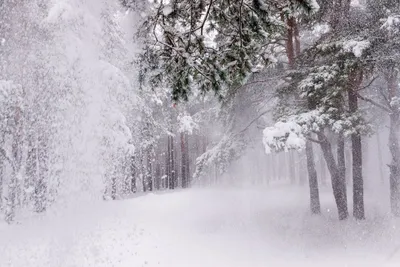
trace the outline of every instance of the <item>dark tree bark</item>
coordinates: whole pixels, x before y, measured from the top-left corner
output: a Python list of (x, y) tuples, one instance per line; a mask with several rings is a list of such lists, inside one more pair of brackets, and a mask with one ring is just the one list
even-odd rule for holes
[[(295, 60), (295, 56), (294, 37), (294, 33), (295, 19), (292, 17), (286, 19), (287, 27), (288, 27), (287, 31), (286, 46), (286, 51), (288, 60), (289, 68), (293, 68)], [(283, 16), (282, 20), (285, 20)]]
[(299, 30), (299, 26), (295, 18), (291, 18), (293, 19), (292, 25), (293, 23), (293, 30), (294, 40), (296, 56), (297, 58), (300, 55), (301, 51), (300, 35)]
[(320, 206), (319, 189), (318, 184), (317, 173), (315, 167), (314, 154), (312, 144), (310, 141), (306, 141), (306, 149), (307, 165), (310, 194), (310, 204), (311, 212), (314, 214), (320, 214), (321, 210), (320, 211)]
[(338, 139), (337, 150), (337, 155), (339, 172), (342, 180), (343, 179), (346, 183), (346, 170), (345, 151), (345, 140), (344, 135), (343, 133), (339, 133)]
[(341, 179), (339, 170), (334, 157), (332, 150), (331, 145), (327, 139), (327, 138), (323, 132), (318, 132), (318, 138), (320, 142), (321, 148), (329, 171), (331, 176), (333, 193), (338, 211), (340, 221), (348, 218), (347, 195), (345, 182)]
[[(352, 160), (353, 182), (353, 215), (356, 219), (361, 220), (365, 219), (364, 202), (364, 184), (362, 172), (362, 147), (361, 136), (359, 132), (351, 134), (352, 150)], [(351, 113), (356, 113), (358, 110), (358, 99), (356, 90), (358, 89), (360, 84), (361, 84), (362, 74), (352, 74), (352, 80), (348, 91), (348, 95), (349, 109)]]

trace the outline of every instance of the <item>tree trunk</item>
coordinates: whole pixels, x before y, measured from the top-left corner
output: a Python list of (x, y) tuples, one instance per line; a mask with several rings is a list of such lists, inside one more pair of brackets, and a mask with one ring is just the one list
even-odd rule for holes
[(276, 168), (277, 164), (276, 159), (277, 155), (273, 155), (275, 156), (270, 156), (271, 165), (272, 171), (271, 170), (272, 175), (271, 180), (276, 181), (274, 180), (278, 180), (277, 175), (278, 177)]
[(153, 148), (150, 144), (150, 146), (147, 150), (147, 157), (146, 164), (147, 162), (146, 175), (146, 184), (147, 188), (149, 191), (153, 191), (153, 169), (152, 162), (153, 156), (152, 158), (153, 152)]
[(165, 188), (169, 188), (170, 189), (171, 180), (170, 157), (171, 157), (170, 150), (170, 138), (168, 135), (167, 140), (167, 147), (166, 156), (165, 171), (166, 177), (165, 182), (166, 180)]
[(181, 163), (182, 183), (182, 187), (185, 188), (189, 187), (189, 150), (188, 145), (189, 147), (188, 140), (188, 135), (184, 133), (181, 133), (180, 138), (181, 136)]
[(400, 179), (400, 150), (398, 137), (400, 133), (399, 130), (400, 126), (399, 113), (394, 111), (390, 116), (390, 125), (389, 142), (389, 146), (392, 158), (390, 166), (389, 165), (390, 171), (390, 192), (391, 208), (392, 214), (396, 216), (400, 216), (400, 187), (399, 183)]
[(341, 179), (339, 170), (334, 157), (332, 150), (331, 145), (327, 139), (327, 138), (323, 132), (318, 132), (318, 138), (321, 143), (321, 148), (329, 171), (331, 176), (333, 193), (338, 211), (339, 216), (339, 220), (343, 220), (348, 218), (347, 195), (345, 182)]
[(176, 186), (176, 179), (175, 164), (174, 145), (174, 140), (173, 136), (169, 136), (168, 140), (169, 140), (168, 152), (169, 156), (169, 169), (170, 173), (169, 182), (169, 189), (173, 190)]
[(320, 174), (320, 178), (322, 186), (326, 186), (327, 184), (326, 166), (326, 164), (324, 160), (323, 159), (323, 152), (319, 160)]
[(295, 162), (294, 155), (293, 151), (290, 151), (285, 154), (288, 154), (286, 158), (287, 158), (289, 172), (290, 180), (291, 184), (295, 184), (296, 182)]
[[(295, 59), (294, 40), (294, 29), (295, 19), (293, 17), (287, 18), (286, 24), (287, 22), (287, 30), (286, 47), (286, 51), (288, 60), (289, 68), (293, 68)], [(284, 20), (284, 18), (282, 15), (282, 20)]]
[(385, 181), (385, 179), (383, 169), (383, 164), (382, 151), (381, 147), (379, 131), (378, 133), (377, 131), (376, 135), (377, 147), (378, 159), (379, 169), (381, 184), (383, 185)]
[(3, 179), (4, 173), (4, 160), (1, 156), (0, 158), (0, 211), (2, 210), (3, 206), (3, 189), (4, 177)]
[[(308, 167), (307, 154), (306, 156), (303, 152), (299, 152), (298, 155), (299, 163), (299, 167), (298, 171), (299, 175), (299, 182), (301, 186), (305, 185), (306, 183), (307, 178), (306, 177), (306, 165), (308, 169)], [(314, 165), (314, 170), (315, 168), (315, 161), (313, 157)]]
[(161, 164), (159, 163), (156, 164), (155, 177), (155, 190), (160, 190), (161, 184)]
[(343, 133), (339, 133), (338, 140), (337, 151), (338, 167), (340, 176), (346, 183), (346, 171), (345, 152), (345, 140), (344, 135)]
[(39, 153), (36, 153), (37, 157), (37, 176), (36, 174), (37, 179), (35, 183), (35, 190), (34, 194), (35, 202), (35, 212), (44, 212), (46, 209), (46, 201), (47, 185), (45, 180), (48, 173), (48, 155), (46, 139), (42, 137), (37, 141), (37, 145), (36, 149)]
[[(365, 219), (364, 202), (364, 185), (362, 171), (362, 148), (361, 137), (360, 133), (354, 133), (351, 135), (352, 149), (352, 160), (353, 182), (353, 215), (356, 219), (361, 220)], [(350, 87), (348, 91), (348, 97), (349, 107), (350, 113), (356, 113), (358, 110), (358, 98), (356, 92), (358, 88), (361, 81), (362, 74), (357, 74), (353, 77), (356, 79), (350, 83)]]
[(22, 136), (22, 124), (21, 120), (22, 116), (22, 110), (17, 106), (15, 107), (14, 122), (14, 126), (15, 126), (13, 134), (12, 147), (12, 171), (11, 178), (9, 184), (5, 219), (7, 223), (11, 223), (14, 219), (15, 215), (16, 201), (17, 192), (18, 188), (18, 181), (17, 176), (20, 170), (21, 164), (21, 158), (22, 152), (21, 154)]
[(320, 214), (320, 206), (319, 189), (318, 184), (317, 173), (315, 167), (314, 154), (312, 144), (310, 141), (306, 141), (306, 150), (307, 166), (309, 182), (310, 196), (310, 204), (311, 212), (314, 214)]
[(117, 180), (115, 175), (113, 172), (111, 180), (111, 197), (114, 201), (116, 199), (117, 193)]
[[(392, 214), (396, 216), (400, 216), (400, 148), (399, 144), (400, 124), (400, 115), (398, 107), (394, 106), (392, 110), (390, 117), (389, 147), (392, 158), (391, 164), (389, 165), (390, 171), (390, 192), (391, 208)], [(388, 85), (390, 100), (395, 99), (398, 95), (397, 76), (397, 72), (393, 71), (388, 78)]]
[(293, 18), (293, 29), (294, 39), (295, 47), (296, 57), (300, 56), (301, 50), (300, 36), (298, 24), (295, 18)]
[(17, 183), (17, 179), (15, 171), (13, 171), (9, 184), (8, 191), (8, 195), (6, 207), (5, 220), (8, 223), (12, 223), (10, 222), (14, 221), (16, 204), (16, 197)]
[[(4, 156), (0, 155), (0, 211), (4, 210), (3, 209), (3, 200), (4, 182), (4, 174), (5, 160), (6, 160)], [(4, 148), (4, 137), (5, 139), (4, 132), (0, 143), (1, 148)]]
[(137, 170), (135, 166), (135, 157), (133, 156), (131, 156), (130, 161), (130, 181), (131, 179), (130, 185), (130, 189), (131, 193), (135, 193), (137, 192), (136, 179), (136, 174), (137, 176), (136, 170)]

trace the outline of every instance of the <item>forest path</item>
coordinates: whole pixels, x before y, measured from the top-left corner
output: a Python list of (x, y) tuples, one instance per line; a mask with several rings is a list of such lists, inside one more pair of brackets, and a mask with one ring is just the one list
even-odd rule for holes
[(345, 222), (338, 222), (329, 192), (323, 192), (322, 203), (324, 208), (322, 216), (311, 216), (308, 211), (308, 201), (306, 188), (280, 186), (260, 189), (250, 188), (235, 188), (193, 189), (163, 194), (151, 194), (127, 200), (89, 203), (63, 209), (50, 210), (48, 214), (22, 220), (20, 224), (9, 226), (0, 223), (0, 267), (7, 267), (137, 267), (141, 266), (196, 267), (230, 267), (289, 266), (400, 266), (400, 255), (395, 255), (388, 261), (389, 256), (400, 244), (400, 224), (398, 220), (379, 215), (373, 205), (367, 213), (368, 220), (360, 223), (350, 219)]

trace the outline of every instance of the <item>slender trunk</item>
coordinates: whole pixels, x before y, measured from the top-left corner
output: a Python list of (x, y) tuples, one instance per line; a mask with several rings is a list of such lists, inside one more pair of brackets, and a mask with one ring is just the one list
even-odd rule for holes
[(46, 200), (47, 186), (45, 178), (48, 173), (48, 165), (47, 167), (48, 154), (46, 140), (42, 136), (37, 142), (36, 149), (39, 153), (36, 153), (37, 157), (37, 179), (35, 185), (35, 191), (34, 195), (35, 201), (35, 208), (36, 212), (44, 212), (46, 209)]
[(16, 198), (17, 182), (16, 172), (14, 171), (13, 170), (9, 184), (8, 189), (8, 193), (7, 204), (6, 208), (5, 221), (8, 223), (10, 223), (14, 221), (15, 213)]
[(4, 160), (1, 156), (0, 158), (0, 211), (2, 210), (3, 206), (3, 183), (4, 167)]
[(111, 197), (114, 201), (116, 199), (117, 193), (117, 180), (115, 175), (113, 172), (111, 180)]
[(182, 155), (181, 153), (182, 159), (182, 167), (181, 165), (182, 171), (182, 187), (185, 188), (189, 187), (190, 183), (190, 175), (189, 156), (189, 143), (188, 134), (181, 134), (181, 149)]
[(186, 180), (187, 182), (186, 187), (190, 187), (191, 182), (190, 165), (190, 159), (189, 142), (189, 138), (188, 134), (185, 134), (185, 141), (186, 145), (185, 148), (185, 152), (186, 158), (185, 156), (186, 173)]
[(323, 154), (325, 160), (329, 171), (331, 176), (333, 193), (338, 211), (340, 221), (348, 218), (347, 196), (346, 191), (346, 187), (344, 181), (341, 179), (339, 170), (334, 157), (332, 150), (331, 145), (323, 132), (318, 132), (318, 138), (321, 143), (321, 147)]
[(320, 214), (320, 206), (319, 189), (318, 184), (317, 173), (315, 167), (314, 154), (312, 144), (310, 141), (306, 141), (306, 150), (307, 166), (309, 182), (310, 196), (310, 204), (311, 212), (314, 214)]
[[(306, 174), (306, 169), (308, 168), (308, 161), (307, 154), (306, 156), (303, 152), (299, 152), (298, 156), (299, 160), (299, 171), (298, 169), (299, 177), (299, 182), (302, 186), (306, 184), (307, 179)], [(313, 157), (314, 165), (314, 170), (315, 168), (315, 161)], [(305, 168), (306, 166), (307, 168)]]
[(320, 178), (322, 186), (326, 186), (327, 184), (326, 166), (326, 164), (323, 159), (323, 152), (319, 160), (320, 174), (321, 177)]
[(271, 180), (277, 180), (277, 173), (276, 168), (277, 164), (276, 159), (277, 155), (273, 155), (275, 156), (270, 156), (271, 166), (272, 172), (271, 170), (272, 176)]
[(377, 149), (378, 156), (379, 172), (380, 176), (381, 184), (384, 184), (385, 178), (384, 179), (383, 167), (383, 163), (382, 152), (381, 148), (380, 137), (379, 132), (376, 133)]
[[(294, 27), (295, 21), (294, 17), (291, 17), (286, 20), (287, 25), (287, 30), (286, 47), (286, 51), (288, 60), (289, 68), (293, 68), (295, 59), (294, 40)], [(284, 20), (284, 18), (282, 15), (282, 20)]]
[(341, 179), (346, 183), (346, 171), (345, 152), (345, 140), (344, 135), (343, 133), (339, 133), (338, 140), (337, 151), (338, 167)]
[(21, 162), (22, 130), (22, 124), (21, 120), (22, 116), (22, 111), (19, 107), (15, 107), (14, 122), (14, 126), (15, 126), (13, 134), (12, 147), (12, 172), (10, 182), (9, 181), (8, 194), (6, 212), (5, 218), (6, 222), (10, 223), (14, 220), (15, 214), (16, 203), (16, 199), (18, 187), (18, 181), (17, 176), (21, 166)]
[(187, 178), (186, 153), (185, 134), (183, 133), (180, 134), (181, 142), (181, 170), (182, 188), (186, 188), (188, 183)]
[(156, 164), (155, 177), (155, 190), (160, 190), (161, 184), (161, 167), (160, 163), (158, 163)]
[(300, 36), (298, 24), (295, 18), (293, 18), (293, 29), (294, 39), (295, 47), (296, 57), (300, 56), (301, 50)]
[(170, 188), (171, 175), (170, 162), (170, 138), (168, 135), (167, 140), (167, 145), (166, 158), (166, 162), (165, 164), (166, 168), (165, 167), (166, 180), (165, 178), (166, 183), (164, 187), (166, 188)]
[(288, 157), (285, 157), (289, 160), (287, 161), (288, 163), (289, 173), (291, 184), (295, 184), (296, 180), (295, 166), (295, 162), (294, 155), (293, 151), (288, 151), (290, 152), (286, 153)]
[(361, 220), (365, 219), (364, 202), (364, 185), (362, 173), (362, 152), (361, 135), (352, 135), (351, 139), (352, 141), (352, 147), (353, 169), (353, 215), (356, 219)]
[[(364, 202), (364, 185), (362, 171), (362, 148), (361, 137), (360, 133), (354, 133), (351, 135), (352, 149), (352, 160), (353, 182), (353, 215), (356, 219), (360, 220), (365, 219)], [(361, 82), (362, 73), (354, 76), (354, 81), (350, 82), (350, 87), (348, 91), (348, 97), (349, 107), (350, 113), (356, 113), (358, 110), (358, 98), (356, 92), (356, 90)]]
[(390, 125), (389, 142), (389, 146), (392, 158), (390, 166), (389, 165), (390, 171), (390, 192), (391, 208), (392, 214), (396, 216), (400, 216), (400, 149), (398, 137), (400, 133), (399, 129), (400, 127), (400, 117), (398, 112), (393, 112), (390, 116)]
[[(391, 153), (392, 158), (391, 163), (389, 166), (390, 170), (390, 192), (391, 208), (392, 214), (396, 216), (400, 216), (400, 147), (399, 143), (400, 125), (400, 113), (398, 107), (393, 107), (390, 116), (389, 148)], [(396, 71), (392, 71), (388, 78), (388, 88), (389, 92), (390, 100), (394, 99), (399, 95), (399, 90), (397, 84), (397, 77), (398, 75)]]
[[(5, 159), (4, 157), (0, 155), (0, 211), (3, 210), (3, 199), (4, 181), (4, 173)], [(3, 135), (0, 144), (1, 147), (4, 148), (4, 139), (5, 137), (3, 133)]]
[(130, 161), (130, 181), (131, 179), (130, 185), (130, 189), (131, 193), (136, 193), (137, 191), (136, 181), (136, 177), (137, 173), (136, 172), (135, 161), (135, 157), (133, 156), (131, 156)]
[[(349, 148), (345, 149), (346, 164), (347, 166), (351, 166), (353, 165), (352, 162), (351, 150)], [(346, 176), (345, 174), (346, 180), (346, 184), (350, 184), (351, 180), (351, 177), (352, 173), (351, 168), (346, 168)]]
[(175, 171), (174, 146), (174, 141), (173, 136), (169, 136), (169, 152), (168, 150), (169, 156), (169, 169), (170, 173), (169, 182), (169, 189), (175, 189), (176, 185), (176, 175)]
[(151, 145), (147, 150), (147, 157), (146, 164), (147, 162), (146, 175), (146, 182), (147, 188), (149, 191), (153, 191), (153, 174), (152, 157), (153, 153), (152, 152), (153, 148)]

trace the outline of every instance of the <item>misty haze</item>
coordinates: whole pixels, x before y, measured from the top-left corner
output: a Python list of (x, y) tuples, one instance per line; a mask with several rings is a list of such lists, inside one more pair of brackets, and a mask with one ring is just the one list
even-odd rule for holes
[(0, 0), (0, 267), (176, 267), (375, 266), (400, 266), (400, 0)]

